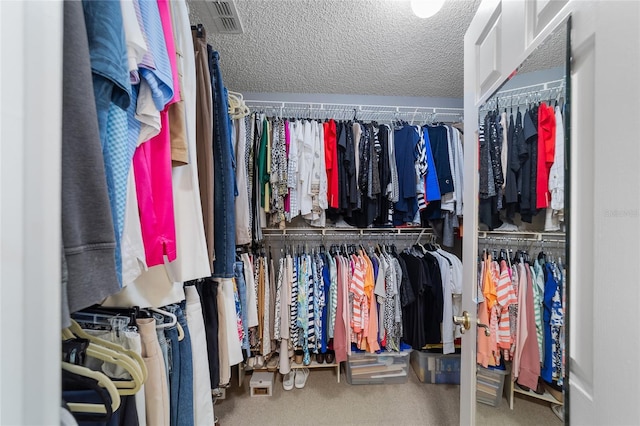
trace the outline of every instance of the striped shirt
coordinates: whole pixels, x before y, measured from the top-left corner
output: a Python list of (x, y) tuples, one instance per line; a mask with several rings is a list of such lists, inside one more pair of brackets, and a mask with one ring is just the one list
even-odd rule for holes
[(517, 303), (517, 298), (514, 291), (506, 261), (502, 260), (500, 264), (500, 273), (497, 288), (496, 286), (497, 302), (499, 307), (499, 312), (497, 336), (497, 342), (499, 347), (503, 349), (510, 349), (512, 343), (511, 328), (509, 316), (509, 306)]
[(290, 318), (290, 339), (293, 347), (299, 346), (298, 309), (298, 264), (297, 260), (288, 256), (287, 259), (290, 265), (291, 279), (290, 283), (291, 289)]
[(360, 260), (356, 255), (351, 256), (353, 272), (349, 285), (350, 292), (353, 296), (352, 298), (353, 302), (351, 322), (351, 328), (356, 333), (362, 332), (363, 328), (363, 322), (362, 301), (365, 297), (364, 280), (365, 270)]

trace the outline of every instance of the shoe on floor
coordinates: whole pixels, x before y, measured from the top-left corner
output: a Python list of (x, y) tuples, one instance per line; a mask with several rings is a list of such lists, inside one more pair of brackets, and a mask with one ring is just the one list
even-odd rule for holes
[(303, 369), (297, 369), (294, 382), (295, 382), (295, 387), (299, 389), (303, 389), (305, 385), (309, 374), (309, 369), (305, 368), (301, 368)]
[(288, 391), (293, 389), (294, 386), (295, 370), (292, 369), (291, 371), (283, 376), (283, 386), (284, 390)]
[(269, 359), (267, 363), (266, 362), (266, 366), (269, 371), (274, 371), (278, 368), (279, 364), (279, 357), (278, 353), (274, 353)]
[(338, 228), (355, 228), (355, 227), (347, 223), (341, 216), (335, 223), (335, 226)]
[(518, 231), (519, 229), (517, 225), (505, 222), (503, 222), (503, 223), (500, 227), (493, 229), (496, 231), (510, 231), (508, 232)]
[(333, 364), (335, 359), (335, 352), (332, 350), (328, 350), (325, 355), (325, 360), (327, 364)]

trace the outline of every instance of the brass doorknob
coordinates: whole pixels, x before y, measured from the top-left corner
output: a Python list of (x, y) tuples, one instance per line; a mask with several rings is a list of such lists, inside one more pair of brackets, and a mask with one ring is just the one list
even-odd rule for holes
[(466, 330), (470, 329), (470, 323), (471, 323), (469, 314), (467, 311), (463, 311), (462, 315), (460, 316), (453, 316), (453, 320), (455, 324), (460, 325), (460, 330), (463, 335), (466, 331)]
[[(460, 331), (463, 335), (471, 326), (471, 321), (469, 313), (464, 310), (461, 316), (453, 316), (453, 320), (455, 324), (460, 325)], [(490, 336), (490, 330), (488, 326), (484, 324), (478, 322), (476, 326), (484, 328), (484, 332), (486, 336)]]

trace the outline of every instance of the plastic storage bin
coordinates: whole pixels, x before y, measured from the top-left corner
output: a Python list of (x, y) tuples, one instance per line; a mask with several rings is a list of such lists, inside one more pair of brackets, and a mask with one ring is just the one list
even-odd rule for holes
[(411, 365), (419, 380), (424, 383), (439, 384), (460, 384), (460, 367), (461, 365), (460, 354), (449, 354), (445, 355), (441, 353), (437, 353), (422, 351), (413, 351), (410, 358)]
[(348, 383), (352, 385), (373, 384), (402, 384), (408, 382), (409, 359), (410, 351), (405, 351), (401, 352), (383, 352), (379, 354), (371, 353), (355, 353), (349, 356), (348, 360), (345, 364), (345, 370)]
[(508, 376), (508, 370), (490, 369), (479, 366), (477, 368), (477, 379), (476, 398), (478, 402), (492, 406), (497, 407), (499, 406), (502, 400), (505, 376)]

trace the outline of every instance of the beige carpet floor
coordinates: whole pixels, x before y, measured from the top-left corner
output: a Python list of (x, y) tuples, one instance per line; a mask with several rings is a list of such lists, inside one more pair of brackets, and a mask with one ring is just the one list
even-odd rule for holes
[[(221, 426), (252, 425), (443, 425), (459, 425), (459, 385), (434, 385), (421, 383), (411, 368), (408, 383), (391, 385), (349, 385), (342, 373), (341, 383), (337, 383), (335, 369), (312, 369), (305, 387), (288, 391), (283, 390), (281, 374), (275, 373), (273, 396), (250, 396), (249, 388), (250, 374), (245, 375), (242, 386), (238, 386), (237, 369), (235, 369), (231, 387), (227, 389), (225, 399), (218, 399), (214, 407)], [(551, 410), (549, 404), (524, 397), (517, 397), (514, 404), (514, 410), (510, 410), (504, 397), (498, 408), (477, 403), (477, 425), (549, 425), (558, 426), (563, 424)]]

